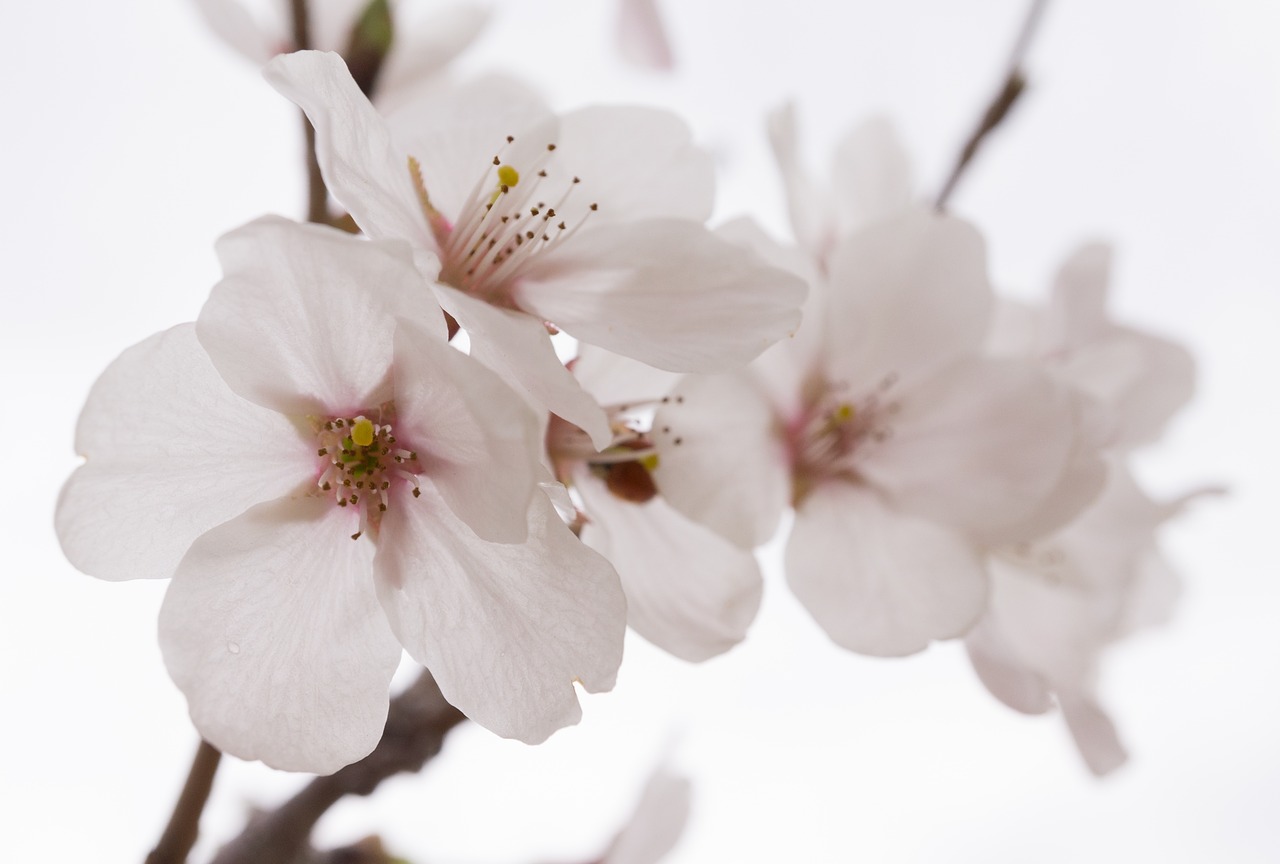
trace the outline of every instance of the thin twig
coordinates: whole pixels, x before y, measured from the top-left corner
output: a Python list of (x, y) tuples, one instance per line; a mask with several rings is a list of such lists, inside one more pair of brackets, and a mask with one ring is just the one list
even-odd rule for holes
[(198, 747), (190, 770), (171, 817), (155, 847), (145, 860), (145, 864), (184, 864), (198, 836), (198, 823), (211, 789), (222, 753), (202, 739)]
[(1026, 78), (1023, 66), (1049, 0), (1032, 0), (1028, 12), (1012, 49), (1006, 75), (999, 89), (983, 113), (978, 124), (964, 145), (952, 170), (935, 201), (935, 208), (940, 211), (944, 210), (950, 197), (959, 181), (988, 135), (1004, 121), (1026, 88)]
[(213, 864), (302, 864), (313, 854), (308, 840), (314, 826), (329, 809), (347, 795), (369, 795), (383, 781), (400, 772), (415, 772), (440, 751), (446, 733), (464, 719), (464, 715), (446, 701), (431, 675), (424, 671), (415, 683), (392, 701), (383, 737), (377, 746), (367, 757), (328, 776), (315, 778), (293, 797), (278, 808), (251, 821), (240, 835), (224, 847), (215, 858)]
[[(307, 218), (310, 222), (327, 224), (331, 222), (328, 209), (328, 193), (315, 150), (316, 136), (314, 128), (304, 113), (302, 113), (302, 123), (304, 128), (308, 191)], [(311, 38), (309, 12), (307, 0), (290, 0), (291, 26), (295, 50), (305, 50), (311, 48)]]

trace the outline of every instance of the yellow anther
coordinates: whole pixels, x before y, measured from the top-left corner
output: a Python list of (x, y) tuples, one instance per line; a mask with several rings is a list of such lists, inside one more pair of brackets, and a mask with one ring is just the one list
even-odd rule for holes
[(351, 431), (351, 436), (352, 440), (357, 446), (366, 447), (373, 444), (375, 428), (373, 423), (368, 419), (361, 417), (353, 425)]
[(855, 414), (854, 406), (848, 403), (844, 403), (839, 406), (834, 414), (833, 419), (840, 423), (846, 422), (852, 419)]
[(509, 165), (503, 165), (498, 168), (498, 179), (500, 184), (510, 187), (516, 186), (519, 182), (520, 176), (517, 170)]
[(657, 468), (659, 463), (659, 458), (658, 454), (654, 453), (646, 456), (639, 460), (641, 465), (647, 470), (651, 472)]

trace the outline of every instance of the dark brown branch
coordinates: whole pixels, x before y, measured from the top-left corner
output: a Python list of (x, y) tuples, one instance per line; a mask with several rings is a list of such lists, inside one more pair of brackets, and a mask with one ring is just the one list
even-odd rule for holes
[[(328, 193), (315, 151), (315, 130), (303, 112), (302, 121), (304, 127), (308, 193), (307, 218), (310, 222), (328, 224), (330, 220), (328, 209)], [(291, 26), (295, 50), (305, 50), (311, 47), (311, 38), (309, 12), (307, 0), (290, 0)]]
[(464, 719), (462, 713), (446, 702), (430, 674), (425, 671), (412, 686), (392, 701), (384, 734), (379, 744), (367, 757), (326, 777), (317, 777), (280, 807), (253, 820), (238, 837), (225, 846), (215, 858), (213, 864), (304, 864), (312, 854), (309, 839), (314, 826), (329, 809), (347, 795), (369, 795), (383, 781), (398, 773), (417, 771), (441, 750), (446, 733)]
[(198, 836), (198, 823), (211, 789), (221, 757), (221, 752), (203, 740), (199, 745), (186, 781), (175, 806), (174, 811), (156, 846), (145, 860), (145, 864), (184, 864)]
[(964, 145), (950, 174), (935, 200), (935, 208), (940, 211), (944, 210), (956, 186), (986, 139), (1006, 118), (1026, 88), (1026, 79), (1023, 64), (1049, 0), (1031, 0), (1031, 4), (1013, 47), (1007, 73), (999, 89), (983, 113), (976, 127)]

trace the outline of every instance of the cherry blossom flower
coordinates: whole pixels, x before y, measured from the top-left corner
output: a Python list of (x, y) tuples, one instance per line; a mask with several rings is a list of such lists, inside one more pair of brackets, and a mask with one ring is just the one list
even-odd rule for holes
[[(741, 437), (750, 442), (773, 430), (770, 448), (737, 448), (737, 472), (700, 473), (696, 463), (679, 466), (689, 493), (666, 489), (669, 501), (697, 520), (711, 525), (775, 524), (783, 503), (749, 489), (791, 487), (796, 514), (785, 557), (790, 588), (836, 643), (862, 653), (892, 655), (921, 651), (931, 640), (963, 636), (986, 608), (987, 580), (983, 550), (993, 545), (1033, 538), (1068, 521), (1099, 488), (1103, 471), (1096, 452), (1082, 435), (1086, 401), (1027, 361), (985, 358), (982, 349), (993, 300), (985, 271), (985, 250), (977, 231), (962, 221), (913, 208), (840, 241), (830, 254), (828, 279), (813, 278), (806, 322), (794, 341), (776, 346), (755, 364), (756, 394), (770, 406)], [(713, 482), (724, 488), (700, 502), (695, 490)], [(688, 400), (678, 409), (688, 415), (701, 411), (698, 402)], [(780, 262), (788, 253), (775, 250), (766, 256)], [(674, 408), (657, 422), (676, 417)]]
[(96, 382), (78, 425), (77, 448), (87, 459), (63, 488), (55, 522), (69, 560), (87, 573), (109, 579), (173, 577), (160, 614), (160, 643), (170, 675), (187, 696), (194, 724), (216, 747), (281, 768), (328, 773), (367, 754), (380, 738), (388, 707), (388, 686), (403, 649), (431, 670), (445, 696), (471, 718), (502, 735), (536, 743), (580, 716), (574, 681), (593, 691), (611, 688), (621, 655), (626, 605), (613, 568), (574, 537), (538, 488), (540, 442), (536, 417), (494, 374), (447, 343), (441, 317), (421, 314), (421, 278), (407, 245), (370, 243), (334, 230), (267, 217), (229, 234), (217, 244), (225, 274), (195, 322), (155, 335), (123, 353)]
[[(762, 582), (758, 563), (750, 551), (675, 510), (662, 494), (663, 484), (671, 481), (671, 467), (723, 446), (733, 424), (731, 416), (719, 417), (730, 425), (714, 429), (676, 429), (655, 419), (666, 405), (682, 403), (681, 377), (587, 346), (573, 364), (573, 372), (588, 392), (606, 406), (614, 438), (600, 453), (582, 430), (553, 416), (547, 434), (548, 455), (557, 477), (576, 493), (583, 541), (614, 563), (628, 600), (628, 625), (645, 639), (682, 659), (698, 662), (720, 654), (742, 641), (761, 604)], [(732, 393), (721, 391), (714, 396), (732, 401)]]
[(557, 117), (523, 88), (490, 79), (425, 97), (384, 120), (362, 96), (338, 56), (312, 51), (275, 58), (266, 70), (271, 83), (305, 109), (317, 131), (319, 160), (331, 192), (366, 233), (375, 238), (401, 238), (438, 258), (441, 266), (434, 288), (440, 304), (470, 334), (474, 356), (501, 373), (536, 404), (585, 429), (598, 448), (613, 438), (604, 414), (558, 360), (547, 336), (548, 323), (580, 340), (667, 370), (709, 372), (741, 366), (797, 327), (804, 285), (709, 232), (704, 225), (712, 204), (713, 176), (710, 159), (692, 145), (686, 125), (665, 111), (632, 107), (589, 107)]
[(1107, 647), (1137, 629), (1165, 622), (1179, 591), (1178, 581), (1156, 549), (1156, 531), (1182, 504), (1157, 504), (1142, 493), (1127, 470), (1118, 463), (1111, 466), (1107, 487), (1097, 501), (1066, 528), (1033, 542), (1004, 547), (991, 556), (992, 589), (987, 613), (965, 640), (971, 660), (983, 683), (1001, 701), (1020, 712), (1040, 714), (1057, 704), (1089, 769), (1100, 776), (1117, 768), (1128, 758), (1114, 725), (1100, 703), (1097, 691), (1098, 665)]
[[(381, 105), (397, 104), (422, 85), (433, 80), (476, 39), (487, 21), (488, 12), (480, 5), (456, 4), (442, 6), (417, 0), (389, 0), (388, 9), (392, 24), (389, 49), (378, 73), (374, 96)], [(210, 29), (232, 48), (255, 64), (264, 65), (275, 55), (295, 51), (289, 0), (194, 0)], [(370, 0), (312, 0), (309, 4), (310, 47), (345, 54), (352, 46), (353, 29), (372, 4)]]

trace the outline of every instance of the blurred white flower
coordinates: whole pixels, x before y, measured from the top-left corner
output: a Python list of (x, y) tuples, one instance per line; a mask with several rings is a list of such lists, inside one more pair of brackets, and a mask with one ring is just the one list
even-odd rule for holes
[(195, 322), (152, 336), (116, 359), (93, 388), (79, 423), (76, 449), (88, 458), (63, 488), (56, 519), (59, 537), (73, 565), (106, 579), (173, 577), (160, 614), (160, 639), (165, 661), (202, 735), (223, 750), (285, 769), (330, 772), (369, 753), (380, 737), (388, 708), (388, 685), (404, 648), (432, 672), (446, 698), (474, 720), (504, 736), (537, 742), (580, 717), (574, 681), (593, 691), (611, 688), (621, 655), (626, 603), (612, 567), (573, 536), (538, 489), (540, 440), (536, 417), (493, 373), (447, 344), (441, 317), (420, 312), (421, 278), (407, 245), (371, 243), (331, 229), (266, 218), (231, 233), (217, 244), (225, 275)]
[[(483, 6), (468, 4), (444, 4), (420, 0), (308, 0), (310, 47), (347, 56), (353, 48), (354, 30), (366, 14), (370, 31), (365, 37), (389, 40), (372, 95), (384, 107), (404, 100), (411, 93), (439, 76), (447, 66), (475, 40), (487, 22), (488, 12)], [(290, 0), (194, 0), (209, 28), (227, 44), (255, 64), (263, 65), (276, 55), (295, 51)], [(378, 19), (378, 12), (385, 12), (385, 19)]]
[(672, 52), (668, 35), (656, 0), (618, 0), (616, 35), (617, 44), (622, 57), (635, 65), (657, 70), (669, 71), (673, 65)]
[(490, 80), (435, 93), (384, 120), (360, 93), (338, 56), (311, 51), (275, 58), (266, 73), (276, 87), (304, 108), (317, 130), (319, 160), (330, 190), (365, 232), (375, 238), (401, 238), (439, 257), (441, 268), (435, 290), (440, 303), (471, 336), (474, 355), (515, 383), (534, 402), (587, 431), (598, 448), (613, 439), (605, 415), (557, 359), (546, 333), (547, 322), (582, 341), (672, 371), (715, 371), (741, 366), (797, 327), (804, 285), (711, 233), (703, 225), (713, 202), (713, 173), (710, 158), (693, 146), (686, 124), (665, 111), (635, 107), (588, 107), (558, 117), (518, 85)]

